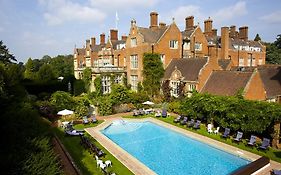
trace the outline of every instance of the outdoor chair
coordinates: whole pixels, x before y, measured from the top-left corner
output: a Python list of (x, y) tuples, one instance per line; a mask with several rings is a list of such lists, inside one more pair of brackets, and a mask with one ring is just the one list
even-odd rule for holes
[(263, 138), (263, 140), (262, 144), (259, 148), (259, 149), (266, 150), (267, 150), (270, 145), (270, 139), (266, 138)]
[(166, 118), (167, 116), (167, 112), (164, 108), (162, 111), (162, 114), (161, 114), (163, 118)]
[(188, 121), (187, 126), (188, 127), (193, 127), (195, 123), (194, 119), (190, 119), (192, 120)]
[(142, 109), (139, 109), (139, 115), (144, 115), (145, 113), (146, 112)]
[(186, 117), (184, 117), (182, 121), (180, 123), (181, 125), (185, 125), (187, 122), (188, 118)]
[(214, 134), (218, 134), (220, 127), (217, 127), (215, 131), (214, 129)]
[(91, 118), (91, 122), (94, 123), (98, 122), (97, 121), (96, 117), (97, 116), (93, 115), (89, 118)]
[(176, 123), (180, 122), (180, 121), (182, 117), (179, 115), (175, 120), (174, 118), (174, 123)]
[(256, 140), (256, 136), (252, 135), (251, 135), (250, 141), (248, 143), (249, 146), (255, 146)]
[(193, 127), (195, 129), (200, 129), (201, 121), (199, 120), (198, 119)]
[(155, 117), (161, 117), (161, 114), (159, 110), (155, 113)]
[(281, 170), (273, 169), (271, 171), (271, 175), (281, 175)]
[(208, 124), (207, 127), (208, 134), (209, 133), (213, 133), (212, 127), (213, 128), (212, 124)]
[(238, 130), (236, 137), (237, 138), (235, 138), (232, 140), (239, 143), (242, 139), (243, 133), (244, 132), (239, 132)]
[(225, 128), (225, 131), (223, 135), (221, 136), (224, 138), (228, 138), (230, 133), (230, 129), (229, 128)]
[(75, 130), (65, 130), (65, 134), (71, 136), (78, 136), (83, 135), (83, 132), (79, 132)]
[(89, 121), (87, 117), (88, 116), (84, 116), (82, 122), (84, 124), (88, 124), (89, 122)]
[(133, 116), (138, 116), (139, 115), (139, 111), (135, 109), (134, 111), (133, 109)]

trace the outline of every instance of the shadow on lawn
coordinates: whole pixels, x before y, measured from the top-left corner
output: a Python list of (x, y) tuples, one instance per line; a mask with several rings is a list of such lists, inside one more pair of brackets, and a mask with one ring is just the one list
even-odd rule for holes
[(281, 158), (281, 150), (275, 150), (277, 151), (273, 151), (273, 153), (277, 158)]

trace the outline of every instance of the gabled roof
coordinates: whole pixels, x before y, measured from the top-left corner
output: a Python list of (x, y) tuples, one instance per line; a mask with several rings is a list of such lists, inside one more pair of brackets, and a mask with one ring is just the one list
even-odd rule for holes
[(259, 72), (266, 91), (266, 94), (267, 98), (271, 98), (276, 96), (281, 95), (281, 66), (266, 65), (264, 66), (259, 66), (258, 69)]
[(112, 46), (115, 51), (117, 49), (117, 45), (120, 44), (124, 44), (127, 42), (123, 40), (111, 40)]
[(151, 43), (156, 43), (164, 33), (169, 27), (170, 26), (166, 26), (161, 28), (155, 29), (146, 28), (142, 27), (138, 27), (138, 29), (139, 33), (143, 35), (144, 39), (144, 42)]
[(105, 48), (105, 45), (91, 45), (91, 51), (96, 52), (100, 51), (104, 46)]
[(75, 50), (75, 54), (76, 53), (79, 55), (85, 55), (85, 48), (76, 48)]
[(229, 65), (231, 62), (231, 60), (229, 59), (219, 59), (218, 62), (219, 66), (224, 70), (226, 70)]
[(194, 26), (194, 27), (187, 30), (182, 31), (181, 34), (182, 32), (182, 37), (185, 39), (189, 39), (190, 38), (192, 34), (195, 30), (197, 27), (198, 26)]
[(173, 59), (165, 70), (164, 79), (170, 79), (171, 76), (174, 70), (176, 70), (176, 69), (180, 71), (183, 77), (183, 81), (197, 81), (200, 71), (204, 66), (207, 62), (207, 58), (189, 58), (187, 59)]
[(221, 95), (232, 96), (236, 94), (240, 89), (245, 89), (245, 88), (251, 77), (253, 73), (254, 72), (247, 72), (229, 71), (213, 71), (211, 75), (202, 89), (201, 92), (205, 92), (216, 95)]

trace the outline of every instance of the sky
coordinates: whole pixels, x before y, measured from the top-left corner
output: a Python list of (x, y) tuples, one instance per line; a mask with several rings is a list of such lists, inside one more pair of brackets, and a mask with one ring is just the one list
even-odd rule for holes
[(131, 20), (135, 19), (138, 26), (147, 27), (150, 25), (150, 12), (155, 11), (159, 14), (158, 21), (171, 24), (174, 18), (176, 23), (181, 30), (184, 30), (185, 24), (185, 17), (193, 15), (195, 24), (199, 24), (204, 31), (204, 21), (210, 17), (213, 21), (213, 28), (217, 28), (220, 36), (220, 27), (226, 26), (236, 25), (237, 30), (240, 26), (249, 26), (249, 38), (253, 39), (258, 32), (263, 41), (270, 42), (274, 42), (278, 34), (281, 34), (281, 1), (279, 0), (209, 0), (114, 0), (0, 0), (0, 38), (9, 49), (10, 53), (14, 54), (18, 62), (26, 62), (28, 58), (39, 59), (45, 55), (54, 56), (61, 54), (72, 54), (75, 47), (81, 48), (85, 44), (85, 40), (95, 36), (98, 44), (99, 42), (99, 35), (104, 32), (107, 38), (110, 29), (116, 28), (116, 15), (118, 19), (117, 27), (119, 37), (124, 34), (128, 35)]

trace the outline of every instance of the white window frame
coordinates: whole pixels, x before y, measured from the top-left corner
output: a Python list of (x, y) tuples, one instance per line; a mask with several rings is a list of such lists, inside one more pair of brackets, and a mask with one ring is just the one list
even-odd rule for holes
[(114, 82), (117, 84), (122, 84), (122, 76), (120, 75), (116, 75), (118, 76), (115, 76)]
[(196, 85), (194, 84), (189, 84), (188, 87), (188, 91), (193, 92), (191, 91), (196, 90)]
[(171, 40), (170, 39), (169, 44), (170, 49), (178, 49), (178, 41), (176, 40)]
[(130, 57), (131, 69), (138, 69), (138, 55), (131, 55)]
[(190, 42), (184, 42), (183, 49), (186, 50), (190, 50)]
[(196, 42), (195, 45), (195, 51), (202, 51), (202, 43)]
[(131, 82), (130, 85), (131, 83), (131, 88), (133, 91), (137, 91), (138, 81), (138, 76), (136, 75), (131, 75), (131, 80), (130, 78)]
[(132, 38), (131, 39), (131, 47), (136, 47), (137, 45), (137, 41), (136, 37)]
[(239, 58), (239, 67), (243, 67), (244, 65), (244, 59), (243, 58)]
[(263, 59), (261, 57), (258, 62), (258, 65), (262, 65), (263, 63)]
[(86, 54), (88, 55), (86, 56), (90, 56), (90, 51), (88, 49)]
[(106, 94), (111, 92), (111, 83), (110, 76), (103, 76), (102, 79), (102, 90), (103, 94)]
[(252, 58), (252, 66), (256, 66), (256, 59), (254, 58)]
[(171, 89), (170, 94), (171, 92), (171, 96), (176, 97), (180, 96), (179, 95), (180, 81), (170, 81), (170, 85)]
[(77, 54), (75, 52), (74, 57), (75, 58), (77, 58)]
[(248, 58), (248, 61), (247, 66), (251, 66), (251, 58)]

